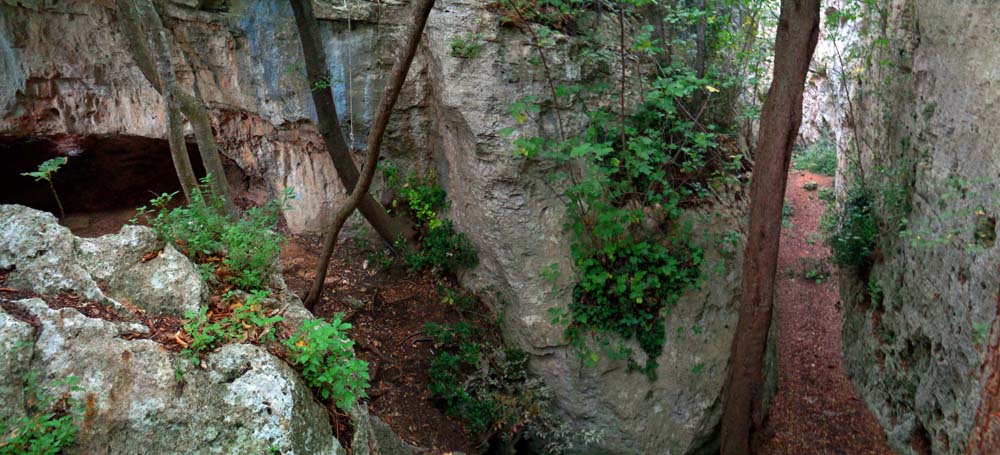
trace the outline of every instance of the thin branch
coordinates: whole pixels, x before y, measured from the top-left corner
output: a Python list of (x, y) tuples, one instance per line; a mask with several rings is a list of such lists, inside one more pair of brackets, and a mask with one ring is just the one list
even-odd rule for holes
[(400, 58), (394, 66), (392, 74), (386, 88), (367, 138), (367, 154), (361, 175), (343, 206), (338, 210), (325, 235), (323, 250), (310, 291), (304, 303), (310, 310), (314, 308), (319, 299), (325, 279), (329, 262), (336, 245), (340, 232), (349, 216), (357, 209), (363, 197), (367, 195), (374, 176), (385, 131), (395, 104), (398, 98), (415, 55), (429, 14), (436, 0), (424, 0), (414, 13), (415, 21), (409, 31), (407, 41)]

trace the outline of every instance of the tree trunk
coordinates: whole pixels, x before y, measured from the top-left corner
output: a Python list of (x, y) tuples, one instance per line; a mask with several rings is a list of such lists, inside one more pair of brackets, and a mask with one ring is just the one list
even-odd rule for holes
[[(175, 83), (170, 84), (171, 90), (164, 90), (158, 64), (154, 64), (147, 40), (148, 35), (161, 34), (164, 38), (163, 47), (167, 45), (165, 39), (166, 31), (151, 4), (145, 7), (154, 13), (155, 21), (148, 17), (140, 18), (128, 0), (116, 0), (118, 10), (122, 13), (120, 17), (134, 59), (147, 80), (164, 98), (166, 103), (168, 95), (173, 101), (166, 106), (173, 105), (175, 110), (179, 109), (192, 125), (201, 158), (206, 170), (211, 176), (212, 190), (223, 198), (225, 209), (230, 216), (236, 216), (236, 210), (216, 143), (212, 131), (210, 117), (202, 101), (184, 91)], [(169, 62), (170, 53), (167, 46), (165, 62), (169, 65), (170, 78), (173, 79), (173, 69)], [(158, 59), (164, 56), (157, 50)], [(141, 2), (148, 2), (148, 0), (135, 0)]]
[[(327, 68), (326, 58), (313, 10), (311, 0), (290, 0), (302, 44), (306, 70), (317, 115), (319, 129), (336, 170), (345, 189), (354, 188), (359, 180), (359, 172), (352, 159), (350, 151), (343, 136), (331, 90), (317, 87), (317, 84), (326, 80)], [(399, 237), (412, 244), (415, 242), (416, 234), (408, 221), (391, 217), (382, 206), (368, 193), (361, 196), (358, 207), (362, 214), (383, 239), (391, 246)]]
[(147, 33), (131, 38), (138, 41), (144, 41), (146, 34), (151, 42), (152, 54), (147, 50), (146, 55), (155, 66), (157, 77), (164, 88), (162, 92), (167, 115), (168, 142), (176, 172), (184, 194), (189, 201), (198, 184), (188, 154), (183, 132), (183, 120), (180, 114), (178, 104), (174, 96), (176, 81), (170, 59), (170, 53), (166, 33), (159, 16), (150, 0), (135, 0), (130, 4), (121, 0), (119, 2), (120, 9), (129, 19), (129, 24), (140, 26), (146, 24)]
[(739, 319), (732, 345), (729, 373), (722, 422), (722, 455), (745, 455), (751, 453), (751, 436), (762, 427), (763, 361), (772, 313), (783, 200), (792, 150), (801, 121), (804, 84), (811, 58), (818, 39), (820, 0), (782, 0), (775, 45), (774, 76), (762, 113), (750, 191), (750, 219), (743, 268)]
[(312, 310), (318, 301), (322, 290), (329, 262), (337, 242), (339, 234), (346, 220), (354, 211), (365, 196), (370, 197), (368, 191), (373, 179), (380, 152), (380, 148), (389, 119), (414, 57), (430, 12), (436, 0), (423, 0), (414, 13), (414, 21), (408, 33), (407, 41), (400, 57), (395, 64), (367, 138), (367, 153), (361, 176), (353, 188), (348, 199), (337, 212), (325, 235), (323, 250), (310, 291), (304, 302), (307, 308)]

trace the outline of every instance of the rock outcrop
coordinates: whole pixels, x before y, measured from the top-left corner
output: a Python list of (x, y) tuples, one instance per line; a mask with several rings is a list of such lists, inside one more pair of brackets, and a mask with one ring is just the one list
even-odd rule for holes
[[(532, 353), (530, 368), (553, 388), (560, 411), (575, 430), (596, 435), (585, 453), (690, 453), (711, 446), (719, 420), (721, 395), (734, 323), (739, 258), (727, 258), (725, 270), (715, 271), (721, 259), (711, 244), (701, 291), (692, 291), (674, 308), (665, 333), (686, 335), (668, 339), (655, 383), (627, 370), (625, 362), (604, 362), (596, 368), (585, 368), (562, 337), (563, 327), (551, 324), (549, 308), (566, 305), (571, 297), (570, 273), (565, 273), (556, 291), (538, 272), (553, 263), (571, 271), (562, 205), (546, 181), (547, 170), (516, 157), (497, 130), (514, 124), (507, 107), (527, 95), (548, 98), (543, 71), (532, 63), (536, 50), (518, 30), (501, 26), (499, 18), (480, 1), (441, 0), (431, 14), (425, 36), (388, 129), (384, 154), (408, 168), (435, 171), (451, 200), (448, 215), (479, 249), (480, 267), (462, 277), (467, 286), (499, 291), (507, 341)], [(274, 193), (291, 186), (299, 196), (286, 218), (293, 232), (316, 232), (343, 194), (315, 127), (297, 34), (286, 1), (231, 1), (226, 12), (196, 10), (174, 2), (164, 2), (165, 21), (177, 46), (176, 68), (180, 82), (196, 87), (211, 109), (221, 148), (247, 175), (262, 177)], [(0, 94), (0, 134), (123, 134), (164, 138), (162, 103), (129, 57), (113, 10), (95, 1), (33, 6), (0, 6), (0, 67), (9, 67), (0, 87), (14, 87), (15, 94)], [(333, 83), (332, 87), (349, 140), (360, 151), (406, 21), (409, 5), (398, 2), (355, 1), (348, 9), (317, 1)], [(600, 74), (577, 61), (573, 38), (560, 36), (548, 59), (560, 70), (556, 83), (590, 81)], [(475, 58), (460, 59), (449, 55), (452, 41), (469, 36), (481, 36), (482, 48)], [(717, 234), (742, 219), (740, 213), (725, 213), (709, 222)], [(539, 125), (523, 125), (528, 131), (553, 123), (553, 112), (541, 112)]]
[[(72, 395), (85, 409), (78, 418), (79, 434), (67, 453), (106, 452), (128, 454), (152, 453), (233, 454), (335, 454), (344, 453), (330, 426), (328, 412), (290, 365), (258, 345), (232, 343), (208, 354), (197, 369), (189, 359), (148, 338), (151, 331), (134, 312), (140, 311), (151, 316), (177, 315), (192, 306), (196, 310), (208, 293), (192, 263), (163, 242), (148, 227), (126, 226), (120, 232), (92, 239), (75, 237), (50, 214), (20, 206), (0, 205), (0, 268), (8, 271), (5, 286), (53, 298), (60, 293), (74, 293), (116, 310), (105, 319), (87, 316), (74, 308), (53, 308), (42, 297), (3, 302), (10, 313), (0, 309), (0, 419), (16, 418), (26, 413), (25, 378), (32, 372), (38, 385), (52, 397), (68, 391), (61, 380), (74, 375), (79, 381)], [(416, 449), (402, 442), (387, 426), (360, 405), (353, 410), (355, 454), (409, 455)], [(274, 307), (284, 308), (285, 323), (293, 329), (312, 316), (286, 288), (280, 274), (273, 279)], [(108, 283), (107, 294), (99, 283)]]
[[(58, 381), (73, 376), (80, 380), (72, 394), (86, 408), (78, 423), (81, 431), (68, 453), (268, 453), (335, 454), (343, 452), (330, 427), (328, 413), (293, 369), (261, 347), (244, 344), (227, 345), (206, 357), (203, 368), (193, 368), (191, 362), (142, 335), (150, 333), (150, 328), (138, 322), (131, 312), (138, 308), (151, 315), (176, 315), (191, 307), (196, 310), (208, 293), (192, 263), (156, 237), (149, 227), (127, 226), (117, 233), (90, 240), (75, 237), (51, 215), (21, 206), (0, 205), (0, 268), (9, 269), (7, 286), (44, 295), (72, 292), (116, 309), (120, 314), (109, 320), (86, 316), (73, 308), (52, 309), (41, 297), (9, 302), (37, 328), (0, 310), (0, 402), (4, 403), (2, 418), (25, 412), (24, 379), (29, 371), (37, 374), (37, 383), (53, 397), (67, 391)], [(143, 261), (148, 253), (163, 250), (157, 257)], [(106, 283), (110, 289), (106, 295), (98, 283)]]
[[(988, 3), (894, 0), (878, 4), (884, 16), (870, 10), (869, 34), (852, 51), (880, 64), (860, 67), (853, 77), (860, 87), (854, 97), (865, 183), (872, 191), (880, 233), (872, 267), (842, 276), (841, 294), (845, 305), (843, 342), (846, 369), (888, 434), (889, 443), (901, 454), (997, 453), (1000, 448), (1000, 429), (994, 415), (1000, 407), (997, 312), (1000, 299), (1000, 254), (996, 246), (996, 221), (1000, 208), (997, 183), (1000, 179), (1000, 157), (994, 144), (1000, 139), (1000, 116), (995, 106), (1000, 90), (996, 82), (997, 55), (994, 37), (1000, 27), (1000, 10)], [(841, 176), (849, 175), (843, 155), (857, 152), (841, 144)], [(861, 184), (856, 172), (845, 184), (852, 186)]]

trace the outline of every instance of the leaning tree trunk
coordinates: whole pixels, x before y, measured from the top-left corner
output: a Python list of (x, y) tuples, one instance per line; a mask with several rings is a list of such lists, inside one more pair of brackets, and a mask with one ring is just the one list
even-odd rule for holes
[[(152, 53), (147, 52), (155, 66), (156, 72), (159, 80), (164, 87), (162, 91), (167, 115), (166, 122), (167, 126), (169, 147), (178, 178), (186, 198), (190, 201), (193, 193), (197, 188), (197, 179), (195, 175), (187, 151), (183, 131), (183, 121), (172, 88), (177, 85), (170, 59), (170, 54), (166, 33), (159, 16), (150, 0), (134, 0), (130, 5), (120, 1), (121, 11), (127, 15), (132, 15), (132, 23), (147, 25), (149, 39), (152, 45)], [(144, 41), (144, 36), (132, 37)]]
[[(311, 92), (317, 115), (318, 127), (335, 168), (345, 189), (355, 187), (359, 179), (359, 172), (351, 158), (351, 154), (340, 127), (336, 107), (330, 90), (318, 86), (327, 78), (327, 67), (326, 58), (313, 10), (311, 0), (290, 0), (302, 45), (307, 77), (310, 83)], [(359, 197), (358, 209), (383, 239), (391, 246), (400, 238), (411, 244), (415, 243), (416, 234), (409, 222), (390, 216), (385, 209), (367, 192)]]
[(329, 262), (338, 239), (339, 234), (348, 217), (352, 214), (364, 197), (369, 196), (368, 191), (374, 176), (383, 137), (393, 108), (397, 100), (416, 52), (426, 21), (436, 0), (423, 0), (414, 13), (414, 22), (409, 31), (407, 41), (399, 59), (395, 64), (367, 138), (367, 153), (361, 176), (355, 185), (349, 197), (337, 212), (325, 235), (323, 250), (310, 291), (304, 303), (311, 311), (318, 301), (322, 290)]
[(818, 37), (820, 0), (782, 0), (775, 45), (774, 74), (770, 90), (763, 106), (750, 190), (750, 222), (743, 266), (739, 319), (732, 344), (729, 374), (722, 421), (722, 455), (745, 455), (751, 453), (751, 437), (763, 424), (762, 398), (764, 386), (763, 361), (772, 314), (783, 200), (792, 150), (801, 121), (804, 83)]
[[(161, 20), (149, 0), (134, 0), (136, 8), (140, 7), (144, 11), (141, 18), (129, 0), (116, 0), (124, 30), (129, 42), (132, 55), (141, 71), (153, 88), (163, 95), (169, 112), (173, 111), (175, 117), (178, 109), (186, 117), (192, 126), (202, 162), (211, 177), (211, 186), (213, 191), (222, 197), (226, 212), (231, 216), (236, 216), (236, 210), (217, 146), (213, 134), (209, 114), (202, 101), (186, 92), (176, 83), (170, 63), (170, 53), (166, 38), (166, 32)], [(174, 80), (165, 91), (163, 81), (164, 70), (159, 63), (165, 61), (167, 66), (170, 80)], [(153, 35), (157, 57), (154, 62), (147, 40), (149, 35)], [(156, 36), (163, 36), (163, 42), (158, 44)], [(161, 46), (166, 48), (165, 54), (159, 50)]]

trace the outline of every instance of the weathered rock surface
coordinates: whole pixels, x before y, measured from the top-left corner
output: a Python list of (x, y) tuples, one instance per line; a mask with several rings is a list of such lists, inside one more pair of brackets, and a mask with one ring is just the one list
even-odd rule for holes
[(31, 351), (31, 343), (34, 339), (34, 331), (28, 323), (17, 319), (0, 309), (0, 374), (0, 420), (16, 419), (24, 415), (24, 386), (23, 379), (28, 372), (26, 366), (30, 363)]
[(1000, 211), (998, 153), (995, 145), (1000, 138), (1000, 112), (996, 108), (1000, 87), (997, 83), (998, 56), (994, 37), (1000, 28), (1000, 11), (992, 4), (980, 2), (944, 2), (925, 0), (892, 0), (879, 5), (887, 16), (874, 27), (883, 30), (888, 44), (876, 50), (871, 62), (887, 62), (864, 69), (864, 96), (855, 98), (866, 175), (876, 196), (877, 217), (882, 223), (878, 255), (870, 273), (843, 277), (841, 294), (845, 305), (843, 344), (846, 369), (886, 431), (891, 445), (901, 454), (999, 453), (1000, 431), (994, 413), (1000, 409), (997, 313), (1000, 257), (996, 243), (996, 220)]
[[(182, 317), (188, 312), (196, 312), (208, 296), (208, 288), (194, 265), (171, 245), (166, 245), (156, 257), (144, 262), (138, 262), (114, 275), (108, 283), (108, 295), (119, 301), (126, 300), (135, 303), (149, 313)], [(178, 289), (185, 292), (178, 293)]]
[[(67, 228), (60, 226), (53, 215), (17, 205), (0, 205), (0, 268), (14, 268), (9, 277), (10, 286), (43, 294), (57, 294), (62, 291), (72, 291), (83, 297), (109, 304), (119, 310), (131, 304), (153, 314), (183, 316), (186, 311), (196, 311), (207, 297), (207, 289), (194, 265), (170, 245), (164, 245), (149, 227), (125, 226), (120, 232), (95, 239), (76, 238)], [(158, 252), (156, 257), (143, 262), (144, 255)], [(101, 289), (100, 283), (107, 284), (107, 293)]]
[[(30, 371), (38, 374), (37, 382), (53, 396), (64, 392), (54, 382), (69, 376), (78, 377), (80, 390), (72, 394), (87, 406), (76, 442), (67, 453), (123, 453), (270, 454), (275, 450), (288, 454), (335, 454), (343, 452), (330, 426), (328, 413), (293, 369), (261, 347), (247, 344), (229, 344), (206, 356), (202, 368), (193, 368), (189, 360), (169, 351), (151, 339), (128, 339), (150, 331), (140, 323), (116, 322), (88, 317), (73, 309), (54, 309), (38, 298), (9, 302), (40, 325), (37, 329), (0, 309), (0, 418), (17, 417), (25, 413), (24, 378)], [(92, 239), (75, 237), (50, 214), (19, 206), (1, 205), (0, 210), (0, 267), (12, 268), (7, 285), (44, 294), (96, 292), (97, 299), (118, 306), (118, 299), (129, 299), (131, 305), (119, 306), (127, 322), (129, 308), (137, 307), (153, 315), (178, 315), (188, 309), (197, 310), (207, 291), (192, 263), (169, 245), (165, 246), (148, 227), (126, 226), (120, 232)], [(370, 415), (362, 404), (353, 413), (355, 453), (406, 455), (416, 452), (377, 418)], [(286, 287), (280, 273), (273, 278), (275, 307), (285, 308), (283, 316), (291, 331), (312, 315)], [(109, 282), (107, 297), (95, 286), (96, 281)], [(163, 248), (159, 256), (143, 261), (148, 251)], [(39, 264), (48, 265), (51, 272), (44, 275)]]
[[(204, 370), (190, 368), (190, 362), (170, 353), (154, 341), (121, 339), (120, 334), (146, 330), (142, 325), (111, 322), (87, 317), (72, 309), (52, 310), (41, 298), (13, 302), (37, 318), (41, 324), (29, 363), (15, 366), (38, 372), (42, 385), (71, 375), (79, 378), (79, 391), (72, 394), (87, 407), (78, 437), (69, 453), (223, 453), (227, 454), (266, 453), (273, 447), (285, 453), (318, 454), (340, 454), (340, 448), (328, 424), (326, 410), (314, 400), (308, 388), (287, 365), (259, 347), (248, 345), (229, 345), (207, 356)], [(14, 368), (3, 371), (6, 378), (18, 371)]]
[[(719, 404), (735, 317), (734, 295), (740, 260), (732, 259), (723, 273), (715, 273), (716, 260), (707, 260), (703, 287), (682, 299), (669, 318), (667, 334), (686, 333), (667, 342), (655, 383), (628, 371), (624, 362), (605, 362), (595, 369), (585, 368), (562, 337), (563, 328), (552, 324), (549, 308), (566, 305), (571, 295), (568, 271), (556, 292), (538, 271), (556, 262), (561, 270), (571, 271), (562, 205), (547, 183), (547, 169), (514, 156), (509, 142), (496, 132), (514, 124), (507, 107), (529, 94), (545, 100), (549, 95), (541, 68), (531, 63), (537, 51), (517, 30), (500, 26), (498, 18), (479, 1), (441, 0), (431, 14), (425, 36), (393, 116), (383, 153), (405, 167), (436, 172), (452, 200), (448, 215), (478, 248), (482, 266), (462, 278), (472, 288), (494, 288), (502, 297), (506, 340), (532, 353), (531, 369), (553, 388), (560, 411), (572, 428), (598, 437), (580, 453), (688, 453), (711, 445), (719, 418)], [(308, 86), (302, 75), (298, 38), (287, 2), (250, 0), (231, 3), (227, 13), (199, 11), (172, 4), (165, 5), (166, 21), (178, 48), (177, 71), (182, 84), (196, 85), (212, 111), (221, 149), (249, 175), (262, 177), (275, 192), (291, 186), (299, 196), (286, 220), (294, 232), (316, 232), (343, 194), (314, 125)], [(11, 71), (0, 84), (18, 87), (0, 121), (1, 134), (127, 134), (164, 138), (162, 103), (132, 62), (112, 10), (97, 1), (33, 7), (1, 6), (0, 55), (12, 54)], [(346, 11), (336, 3), (318, 3), (336, 100), (350, 141), (360, 150), (407, 20), (408, 3), (357, 1)], [(559, 69), (556, 83), (590, 81), (601, 73), (576, 62), (573, 39), (558, 36), (549, 63)], [(477, 58), (461, 59), (450, 56), (451, 41), (474, 34), (482, 36), (483, 46)], [(554, 128), (554, 114), (542, 111), (539, 123), (522, 125), (526, 134)], [(711, 222), (718, 234), (742, 218), (734, 212)]]

